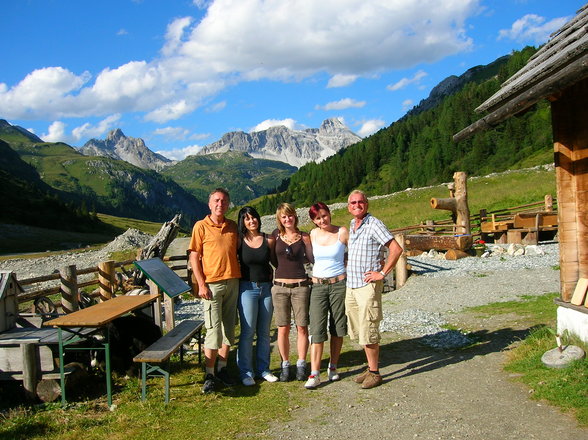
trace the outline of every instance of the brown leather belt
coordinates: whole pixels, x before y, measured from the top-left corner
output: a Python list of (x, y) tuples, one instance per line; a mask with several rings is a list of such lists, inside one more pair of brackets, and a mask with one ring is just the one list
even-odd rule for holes
[(292, 288), (310, 286), (311, 284), (310, 280), (306, 280), (302, 281), (293, 283), (286, 283), (275, 281), (273, 283), (274, 285), (287, 288)]
[(346, 274), (342, 274), (340, 275), (335, 277), (329, 278), (318, 278), (312, 277), (312, 282), (315, 284), (333, 284), (335, 283), (346, 279)]

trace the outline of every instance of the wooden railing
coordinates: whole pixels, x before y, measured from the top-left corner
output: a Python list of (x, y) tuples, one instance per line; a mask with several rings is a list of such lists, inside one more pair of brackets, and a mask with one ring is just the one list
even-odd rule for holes
[[(97, 266), (79, 269), (74, 264), (54, 270), (52, 274), (16, 280), (25, 291), (17, 296), (19, 306), (41, 297), (47, 297), (60, 294), (59, 304), (54, 304), (65, 312), (76, 309), (80, 299), (80, 290), (95, 285), (95, 290), (87, 294), (90, 298), (101, 300), (109, 299), (118, 292), (122, 294), (120, 278), (116, 273), (118, 268), (122, 273), (122, 268), (130, 268), (135, 260), (116, 261), (112, 260), (100, 262)], [(191, 272), (189, 268), (187, 255), (166, 256), (162, 260), (185, 281), (191, 286)], [(82, 281), (77, 278), (85, 275), (94, 275), (93, 279)], [(53, 284), (48, 288), (46, 284)]]

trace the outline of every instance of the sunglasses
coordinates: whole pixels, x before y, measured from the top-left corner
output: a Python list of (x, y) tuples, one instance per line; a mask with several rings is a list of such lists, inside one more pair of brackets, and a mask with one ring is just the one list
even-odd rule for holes
[(285, 249), (285, 254), (288, 259), (292, 259), (294, 253), (292, 248), (291, 245), (288, 245)]

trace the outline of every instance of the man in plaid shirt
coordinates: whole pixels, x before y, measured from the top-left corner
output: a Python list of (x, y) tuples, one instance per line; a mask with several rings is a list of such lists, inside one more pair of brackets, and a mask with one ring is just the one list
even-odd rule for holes
[[(353, 217), (349, 230), (346, 297), (345, 302), (349, 334), (352, 339), (358, 339), (359, 344), (364, 347), (368, 366), (365, 371), (354, 378), (355, 383), (360, 383), (362, 388), (367, 389), (375, 387), (382, 383), (382, 378), (379, 372), (379, 349), (380, 335), (379, 328), (382, 317), (382, 299), (383, 281), (386, 275), (392, 270), (403, 250), (382, 222), (368, 213), (368, 201), (365, 193), (359, 190), (353, 190), (348, 197), (348, 210)], [(387, 247), (388, 254), (383, 268), (384, 252)]]

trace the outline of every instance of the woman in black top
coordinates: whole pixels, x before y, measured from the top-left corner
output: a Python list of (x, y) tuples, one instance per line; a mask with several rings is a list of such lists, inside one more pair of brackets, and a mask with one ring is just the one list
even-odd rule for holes
[(309, 344), (308, 335), (310, 284), (304, 263), (313, 262), (312, 249), (309, 235), (298, 230), (298, 219), (294, 207), (287, 203), (281, 203), (277, 209), (276, 216), (278, 228), (273, 234), (275, 239), (275, 249), (277, 265), (272, 290), (272, 298), (275, 309), (275, 322), (278, 327), (278, 348), (282, 359), (280, 381), (290, 381), (290, 368), (289, 357), (290, 345), (289, 338), (291, 322), (291, 314), (293, 310), (297, 331), (297, 349), (298, 359), (296, 365), (296, 379), (301, 381), (307, 379), (306, 360)]
[[(238, 217), (238, 227), (240, 238), (238, 249), (238, 253), (242, 277), (239, 284), (238, 310), (240, 318), (241, 330), (238, 346), (237, 359), (241, 380), (244, 386), (251, 386), (255, 384), (255, 377), (263, 378), (269, 382), (275, 382), (279, 379), (270, 372), (270, 327), (273, 311), (271, 292), (271, 286), (273, 270), (269, 263), (274, 249), (275, 241), (272, 236), (267, 236), (260, 232), (261, 222), (260, 216), (254, 208), (247, 206), (240, 210)], [(257, 335), (256, 352), (256, 366), (254, 375), (252, 354), (254, 333)]]

